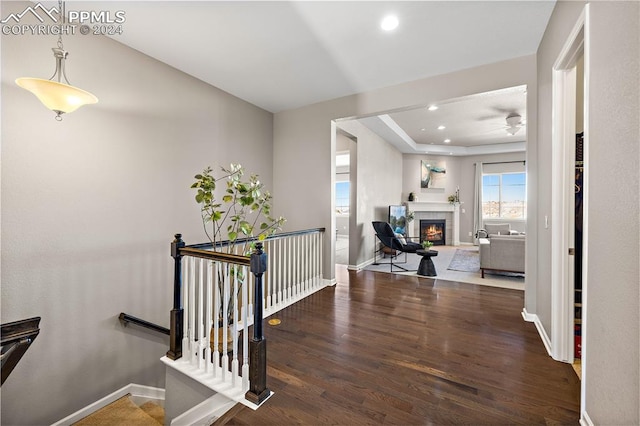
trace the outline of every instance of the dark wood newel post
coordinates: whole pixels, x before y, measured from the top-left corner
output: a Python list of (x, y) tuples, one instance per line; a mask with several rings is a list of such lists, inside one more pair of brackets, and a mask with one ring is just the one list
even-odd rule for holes
[(170, 359), (175, 360), (182, 357), (183, 321), (183, 311), (181, 295), (182, 289), (182, 279), (181, 264), (182, 256), (179, 249), (186, 247), (181, 234), (175, 234), (175, 238), (171, 245), (171, 255), (174, 259), (174, 289), (173, 308), (170, 315), (170, 348), (166, 355)]
[(263, 335), (263, 301), (262, 276), (267, 268), (267, 255), (263, 251), (263, 245), (259, 241), (256, 245), (256, 249), (251, 256), (250, 268), (255, 277), (254, 307), (253, 337), (250, 343), (250, 363), (249, 372), (250, 388), (245, 395), (246, 399), (258, 405), (262, 402), (270, 395), (270, 391), (267, 387), (266, 340)]

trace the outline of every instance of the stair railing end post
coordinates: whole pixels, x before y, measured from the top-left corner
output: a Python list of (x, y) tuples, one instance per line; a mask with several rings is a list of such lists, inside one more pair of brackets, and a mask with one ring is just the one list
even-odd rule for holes
[(182, 234), (176, 233), (171, 244), (171, 255), (174, 259), (174, 289), (173, 308), (170, 314), (170, 348), (167, 353), (167, 357), (173, 360), (181, 358), (182, 354), (183, 324), (183, 312), (181, 295), (182, 291), (182, 258), (184, 256), (180, 253), (180, 249), (185, 247), (185, 243), (182, 239)]
[(247, 400), (259, 406), (271, 393), (267, 386), (267, 362), (266, 339), (263, 335), (262, 322), (263, 324), (263, 300), (262, 277), (267, 268), (267, 254), (263, 252), (263, 243), (257, 242), (255, 251), (251, 254), (251, 262), (250, 266), (255, 278), (254, 303), (254, 312), (253, 337), (250, 343), (249, 354), (250, 358), (249, 373), (250, 387), (244, 396)]

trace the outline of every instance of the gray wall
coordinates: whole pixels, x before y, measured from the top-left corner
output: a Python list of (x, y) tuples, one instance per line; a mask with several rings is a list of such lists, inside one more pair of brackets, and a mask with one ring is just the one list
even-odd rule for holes
[[(585, 72), (587, 88), (585, 99), (588, 104), (588, 116), (584, 117), (587, 144), (586, 177), (585, 229), (587, 234), (586, 251), (588, 258), (586, 289), (586, 303), (583, 298), (583, 317), (586, 321), (586, 333), (583, 337), (583, 386), (585, 390), (583, 409), (595, 424), (639, 424), (640, 377), (639, 258), (639, 175), (638, 170), (640, 130), (639, 115), (639, 35), (640, 4), (636, 2), (591, 2), (587, 23), (588, 50), (585, 55)], [(538, 117), (539, 164), (551, 164), (552, 97), (552, 66), (584, 6), (581, 2), (558, 2), (538, 51), (539, 107)], [(551, 239), (548, 231), (541, 228), (538, 234), (538, 315), (550, 333), (550, 257)], [(539, 216), (551, 213), (551, 176), (539, 173)]]
[[(64, 37), (65, 47), (70, 53), (67, 73), (72, 83), (95, 93), (101, 101), (96, 105), (84, 107), (58, 121), (34, 96), (13, 83), (18, 76), (49, 78), (54, 62), (51, 50), (57, 37), (2, 36), (2, 202), (1, 317), (2, 323), (42, 315), (41, 333), (2, 388), (2, 424), (50, 424), (131, 382), (164, 388), (164, 368), (158, 359), (168, 350), (168, 338), (132, 327), (122, 328), (116, 317), (124, 311), (168, 327), (172, 298), (172, 262), (168, 248), (175, 232), (182, 232), (187, 243), (206, 241), (190, 185), (194, 175), (208, 165), (216, 167), (233, 161), (242, 163), (271, 188), (273, 115), (107, 38), (86, 36)], [(2, 2), (2, 16), (24, 10), (26, 3)]]
[[(293, 212), (287, 225), (291, 229), (301, 229), (323, 226), (330, 230), (325, 237), (324, 278), (334, 277), (332, 236), (335, 232), (332, 208), (332, 160), (335, 150), (335, 143), (332, 144), (332, 121), (340, 118), (361, 116), (408, 107), (415, 107), (449, 99), (507, 87), (527, 84), (529, 90), (536, 92), (536, 55), (523, 57), (389, 87), (277, 113), (274, 118), (274, 194), (282, 211)], [(534, 129), (528, 129), (529, 141), (536, 141), (536, 97), (530, 95), (527, 99), (527, 123)], [(298, 199), (286, 199), (286, 194), (297, 194)], [(535, 146), (527, 150), (535, 155)], [(300, 178), (290, 179), (291, 174)], [(534, 272), (531, 276), (535, 283)], [(532, 307), (536, 300), (531, 300)]]

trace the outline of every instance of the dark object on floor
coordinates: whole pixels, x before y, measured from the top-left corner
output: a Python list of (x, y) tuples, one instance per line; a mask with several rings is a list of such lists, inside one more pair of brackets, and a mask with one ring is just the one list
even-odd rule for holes
[(438, 252), (434, 250), (426, 250), (420, 249), (415, 252), (422, 257), (419, 267), (417, 271), (417, 275), (425, 276), (429, 277), (433, 277), (437, 276), (436, 268), (431, 258), (438, 255)]
[[(415, 253), (423, 248), (419, 243), (407, 241), (402, 242), (399, 237), (398, 238), (388, 222), (373, 221), (372, 224), (377, 237), (384, 246), (390, 249), (406, 253)], [(394, 266), (402, 270), (407, 271), (406, 269), (393, 263), (394, 256), (392, 256), (390, 263), (390, 271), (393, 272)]]

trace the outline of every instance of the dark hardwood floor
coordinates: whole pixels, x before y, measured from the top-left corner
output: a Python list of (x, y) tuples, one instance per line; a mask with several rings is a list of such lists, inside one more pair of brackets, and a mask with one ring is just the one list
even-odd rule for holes
[(368, 424), (470, 424), (474, 425), (521, 424), (578, 424), (580, 383), (570, 364), (558, 363), (548, 356), (533, 324), (522, 320), (523, 292), (503, 289), (364, 271), (357, 273), (339, 270), (338, 284), (315, 294), (273, 316), (283, 321), (279, 326), (265, 326), (268, 348), (268, 385), (275, 394), (257, 411), (244, 407), (220, 422), (232, 425), (336, 424), (341, 425)]

